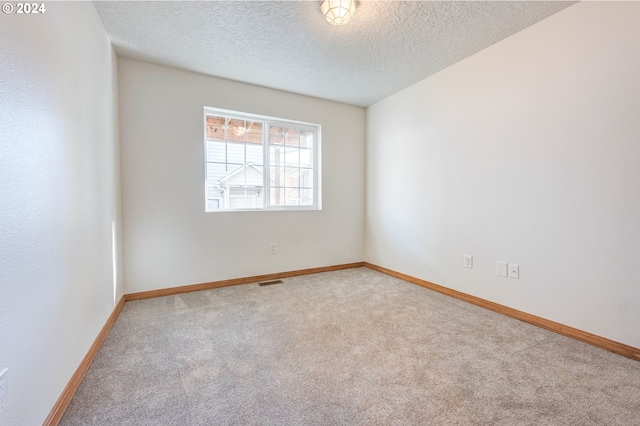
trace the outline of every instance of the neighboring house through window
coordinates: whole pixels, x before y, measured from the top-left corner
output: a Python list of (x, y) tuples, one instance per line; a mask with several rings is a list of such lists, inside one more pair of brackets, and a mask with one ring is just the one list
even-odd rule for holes
[(266, 209), (271, 210), (320, 209), (320, 125), (210, 108), (205, 108), (206, 196), (206, 211), (245, 210)]

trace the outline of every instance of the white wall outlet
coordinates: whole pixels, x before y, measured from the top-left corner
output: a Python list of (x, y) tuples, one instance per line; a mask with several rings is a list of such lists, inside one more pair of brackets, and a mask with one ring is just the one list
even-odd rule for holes
[(270, 254), (276, 254), (277, 252), (277, 244), (275, 243), (271, 243), (270, 246)]
[(510, 278), (519, 279), (519, 266), (514, 264), (509, 264), (509, 276)]
[(464, 258), (464, 266), (467, 268), (473, 268), (473, 256), (467, 255), (465, 255)]
[(0, 373), (0, 414), (4, 410), (7, 404), (7, 373), (8, 369), (4, 368)]
[(499, 261), (497, 263), (497, 275), (500, 276), (507, 277), (508, 275), (508, 270), (507, 266), (508, 264), (507, 262)]

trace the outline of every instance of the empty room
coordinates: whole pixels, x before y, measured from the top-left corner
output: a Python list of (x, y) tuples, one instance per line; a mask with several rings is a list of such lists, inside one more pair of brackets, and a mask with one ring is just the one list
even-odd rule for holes
[(640, 425), (640, 1), (266, 1), (89, 1), (3, 2), (0, 24), (0, 425)]

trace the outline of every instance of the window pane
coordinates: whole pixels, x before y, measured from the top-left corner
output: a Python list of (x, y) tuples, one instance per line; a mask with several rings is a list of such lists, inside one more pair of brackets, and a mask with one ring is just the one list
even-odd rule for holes
[(298, 167), (299, 165), (299, 148), (296, 148), (286, 147), (284, 157), (286, 166), (294, 167)]
[(270, 139), (269, 137), (270, 144), (277, 145), (282, 145), (284, 142), (284, 129), (280, 127), (270, 127)]
[(207, 185), (207, 190), (206, 195), (207, 193), (207, 199), (215, 199), (220, 198), (222, 197), (222, 193), (220, 187), (218, 186), (211, 185)]
[(253, 163), (254, 165), (261, 166), (263, 163), (263, 146), (254, 144), (246, 144), (246, 155), (247, 163)]
[(303, 188), (312, 188), (314, 187), (313, 180), (313, 170), (311, 169), (300, 169), (299, 186)]
[[(261, 170), (258, 175), (258, 181), (252, 183), (252, 180), (256, 180), (251, 171), (255, 171), (253, 167), (246, 168), (243, 166), (230, 174), (225, 182), (228, 186), (224, 189), (227, 193), (228, 201), (228, 205), (223, 208), (238, 209), (264, 208), (262, 180)], [(251, 184), (256, 182), (256, 186)]]
[[(222, 180), (225, 184), (230, 185), (229, 182), (238, 182), (239, 179), (242, 179), (242, 184), (244, 184), (244, 175), (242, 174), (245, 166), (242, 164), (233, 164), (229, 163), (225, 166), (227, 166), (227, 171), (225, 175)], [(239, 174), (241, 176), (235, 176)]]
[[(246, 169), (244, 165), (241, 165), (233, 170), (227, 174), (225, 181), (227, 185), (231, 188), (240, 187), (244, 187), (246, 184)], [(229, 167), (233, 167), (231, 164)]]
[(262, 194), (261, 189), (249, 188), (231, 188), (230, 193), (229, 200), (230, 208), (238, 209), (249, 208), (259, 208), (263, 207)]
[(295, 129), (287, 129), (285, 135), (285, 144), (290, 146), (294, 146), (298, 147), (299, 145), (299, 131)]
[(278, 187), (271, 187), (270, 194), (270, 204), (276, 206), (280, 206), (284, 205), (284, 188)]
[(220, 162), (224, 163), (226, 160), (226, 156), (225, 152), (226, 142), (218, 142), (208, 141), (207, 144), (207, 161), (211, 161)]
[(226, 165), (218, 163), (207, 163), (207, 180), (209, 184), (214, 184), (218, 182), (222, 178), (226, 175)]
[(258, 188), (262, 188), (263, 184), (263, 167), (258, 167), (250, 164), (246, 167), (245, 174), (245, 185)]
[(311, 149), (306, 149), (302, 148), (299, 150), (300, 160), (300, 167), (313, 168), (313, 150)]
[(312, 148), (313, 146), (313, 132), (307, 131), (302, 131), (300, 137), (300, 145), (303, 147)]
[(285, 191), (285, 204), (290, 206), (295, 205), (299, 205), (299, 189), (297, 188), (286, 188)]
[(245, 126), (245, 121), (237, 119), (228, 119), (227, 126), (228, 126), (227, 131), (227, 140), (234, 141), (244, 141), (244, 136), (246, 131)]
[(255, 200), (251, 199), (252, 198), (246, 196), (243, 190), (239, 189), (231, 193), (229, 200), (229, 208), (234, 209), (255, 208)]
[(250, 143), (263, 144), (263, 124), (259, 122), (252, 122), (248, 121), (246, 127), (247, 128), (246, 135), (246, 141)]
[(280, 167), (278, 166), (284, 165), (284, 158), (285, 152), (283, 147), (281, 146), (270, 146), (270, 162), (271, 166)]
[(212, 139), (220, 140), (224, 140), (224, 126), (225, 118), (216, 116), (211, 116), (207, 115), (206, 120), (207, 134), (207, 138)]
[(285, 186), (288, 187), (297, 187), (299, 186), (298, 181), (299, 183), (298, 175), (299, 177), (299, 169), (297, 168), (286, 167), (285, 170)]
[(285, 185), (285, 175), (284, 168), (278, 167), (271, 167), (270, 170), (270, 182), (271, 186), (277, 187), (281, 187)]
[(313, 205), (313, 190), (311, 189), (300, 189), (300, 205), (305, 206), (309, 206)]
[(207, 210), (215, 210), (220, 208), (220, 200), (218, 199), (208, 199), (207, 202)]
[(244, 164), (245, 162), (245, 155), (244, 151), (245, 145), (244, 143), (227, 143), (227, 163)]

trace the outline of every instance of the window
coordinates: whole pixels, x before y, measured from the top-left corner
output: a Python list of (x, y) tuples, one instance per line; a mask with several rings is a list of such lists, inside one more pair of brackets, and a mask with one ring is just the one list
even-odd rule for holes
[(204, 108), (205, 126), (206, 180), (205, 185), (206, 211), (245, 210), (267, 209), (272, 210), (311, 210), (320, 209), (320, 126), (313, 124), (210, 108)]

